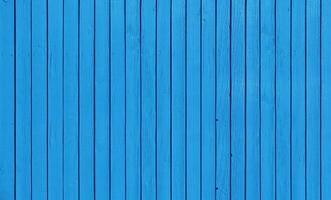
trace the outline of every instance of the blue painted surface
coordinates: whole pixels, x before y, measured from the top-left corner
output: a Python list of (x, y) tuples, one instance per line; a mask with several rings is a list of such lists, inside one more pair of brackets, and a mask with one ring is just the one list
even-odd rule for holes
[(152, 199), (255, 200), (286, 199), (331, 200), (331, 27), (331, 2), (326, 0), (140, 0), (6, 0), (0, 2), (0, 200), (22, 199), (71, 199), (110, 199), (119, 200)]

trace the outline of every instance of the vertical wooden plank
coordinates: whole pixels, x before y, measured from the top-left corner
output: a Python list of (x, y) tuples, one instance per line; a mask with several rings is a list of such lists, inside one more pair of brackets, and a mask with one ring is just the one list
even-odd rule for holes
[(31, 1), (24, 1), (18, 0), (16, 3), (16, 71), (16, 199), (31, 199), (31, 126), (31, 28)]
[(47, 53), (47, 25), (46, 0), (42, 1), (32, 1), (32, 73), (32, 164), (32, 199), (42, 200), (47, 198)]
[(57, 199), (61, 199), (63, 196), (63, 128), (63, 54), (63, 7), (62, 1), (53, 0), (49, 0), (48, 5), (48, 77), (48, 200)]
[(78, 124), (78, 1), (65, 0), (64, 3), (64, 45), (63, 49), (64, 57), (64, 95), (64, 141), (64, 169), (63, 173), (64, 183), (64, 199), (78, 199)]
[(201, 146), (201, 82), (201, 18), (201, 1), (194, 0), (188, 1), (187, 10), (187, 67), (188, 65), (187, 71), (187, 140), (187, 199), (198, 199), (201, 195)]
[(201, 36), (202, 44), (201, 48), (202, 58), (201, 63), (202, 61), (201, 78), (202, 76), (201, 85), (202, 90), (201, 93), (202, 97), (201, 101), (202, 107), (202, 122), (201, 126), (202, 130), (201, 134), (202, 154), (201, 162), (202, 178), (201, 182), (202, 194), (201, 193), (202, 199), (215, 199), (215, 129), (215, 61), (215, 1), (203, 0), (202, 3), (201, 23), (202, 29)]
[(125, 94), (125, 72), (126, 68), (125, 57), (126, 52), (125, 45), (125, 11), (124, 9), (125, 1), (111, 1), (111, 113), (111, 170), (112, 174), (111, 179), (111, 199), (125, 199), (125, 177), (126, 173), (125, 169), (125, 137), (126, 133), (125, 126), (125, 103), (126, 99)]
[(200, 72), (201, 68), (200, 49), (201, 48), (200, 44), (201, 31), (200, 27), (201, 23), (200, 18), (201, 9), (200, 0), (188, 0), (187, 3), (187, 199), (199, 199), (201, 194), (201, 174), (200, 159), (201, 145), (200, 141), (201, 135), (201, 124), (200, 126), (201, 118), (201, 103), (200, 99), (201, 95), (200, 90), (200, 85), (201, 79)]
[(15, 82), (15, 48), (15, 32), (14, 23), (15, 17), (14, 18), (15, 1), (2, 1), (0, 4), (0, 64), (0, 134), (0, 172), (0, 199), (14, 199), (15, 175), (14, 169), (15, 162), (14, 158), (15, 128)]
[(322, 143), (320, 144), (322, 148), (322, 158), (321, 184), (322, 182), (321, 189), (321, 199), (327, 199), (331, 198), (331, 190), (328, 188), (331, 188), (331, 132), (331, 123), (329, 123), (331, 119), (331, 104), (329, 103), (331, 98), (331, 56), (330, 58), (331, 49), (329, 44), (331, 44), (331, 1), (321, 0), (321, 35), (321, 39), (322, 43), (321, 52), (322, 55), (321, 60), (322, 69), (321, 74), (322, 98), (321, 102), (322, 110), (321, 108), (322, 119), (322, 132), (321, 139)]
[(172, 137), (172, 145), (171, 149), (172, 153), (172, 180), (171, 184), (172, 190), (172, 199), (177, 200), (185, 199), (185, 186), (186, 182), (185, 175), (186, 171), (185, 164), (185, 154), (186, 144), (185, 140), (186, 130), (185, 126), (186, 116), (185, 95), (186, 77), (185, 73), (186, 65), (185, 44), (186, 36), (185, 32), (186, 2), (185, 0), (181, 0), (177, 1), (172, 1), (172, 33), (171, 48), (172, 54), (171, 53), (172, 67), (172, 97), (171, 101), (172, 113), (172, 131), (171, 129)]
[(246, 124), (246, 199), (259, 199), (260, 197), (260, 159), (260, 138), (260, 104), (259, 100), (260, 94), (259, 95), (260, 67), (260, 43), (259, 14), (260, 8), (259, 6), (260, 0), (247, 0), (246, 15), (246, 64), (246, 73), (245, 77), (246, 85), (245, 97), (246, 101), (246, 108), (245, 112)]
[(291, 116), (292, 120), (292, 167), (292, 199), (305, 199), (305, 130), (305, 20), (303, 20), (305, 17), (305, 4), (300, 0), (292, 0), (292, 23), (291, 21), (292, 29), (292, 43), (291, 41), (292, 49), (292, 61), (291, 65), (292, 71), (292, 96), (291, 94), (292, 114)]
[(270, 200), (275, 199), (275, 179), (276, 181), (275, 172), (275, 1), (261, 0), (261, 71), (261, 84), (260, 88), (261, 96), (261, 167), (261, 199), (266, 200)]
[(156, 0), (140, 0), (140, 41), (141, 59), (140, 64), (141, 86), (140, 90), (141, 100), (141, 127), (140, 131), (141, 153), (141, 192), (140, 194), (142, 199), (156, 199), (156, 132)]
[(235, 200), (245, 198), (245, 178), (246, 174), (245, 157), (245, 108), (245, 90), (244, 92), (245, 84), (245, 10), (245, 0), (239, 1), (232, 1), (231, 12), (232, 12), (231, 31), (231, 81), (232, 79), (231, 88), (231, 158), (231, 197)]
[(286, 200), (290, 198), (290, 153), (290, 115), (290, 58), (290, 0), (284, 1), (277, 1), (276, 4), (276, 72), (276, 181), (276, 195), (277, 199), (282, 199)]
[(217, 16), (216, 20), (217, 30), (217, 38), (216, 42), (217, 46), (217, 54), (216, 61), (217, 69), (216, 73), (217, 79), (217, 89), (216, 93), (217, 98), (216, 107), (217, 127), (216, 125), (217, 135), (216, 141), (217, 143), (216, 160), (217, 164), (216, 175), (216, 188), (217, 190), (216, 199), (220, 200), (223, 199), (230, 199), (230, 188), (231, 180), (230, 173), (231, 171), (230, 166), (230, 129), (231, 122), (230, 115), (230, 93), (230, 79), (231, 73), (230, 66), (231, 60), (230, 56), (231, 40), (231, 30), (230, 26), (231, 22), (230, 10), (231, 0), (223, 1), (216, 0), (217, 2)]
[(320, 0), (307, 0), (307, 14), (306, 23), (307, 27), (306, 46), (307, 55), (306, 59), (307, 71), (306, 81), (307, 107), (306, 113), (307, 115), (307, 158), (306, 162), (307, 166), (307, 199), (320, 199), (320, 133), (320, 88)]
[(157, 91), (157, 111), (156, 115), (157, 123), (157, 167), (157, 199), (170, 199), (170, 180), (171, 176), (170, 171), (171, 167), (170, 162), (170, 153), (171, 137), (170, 139), (171, 131), (170, 117), (171, 113), (170, 108), (171, 92), (170, 83), (171, 79), (170, 75), (171, 71), (170, 54), (170, 13), (170, 0), (163, 1), (157, 1), (157, 60), (156, 64), (157, 70), (157, 83), (156, 87)]
[(94, 64), (95, 59), (94, 56), (94, 46), (95, 42), (94, 39), (94, 0), (80, 0), (79, 23), (80, 28), (79, 33), (79, 84), (79, 143), (79, 178), (80, 184), (79, 182), (80, 199), (94, 199), (94, 132), (95, 128), (94, 119), (94, 84), (95, 82), (94, 77), (95, 73)]
[(141, 99), (140, 94), (141, 80), (140, 73), (140, 6), (140, 0), (135, 0), (133, 1), (127, 1), (126, 6), (126, 46), (127, 50), (126, 55), (126, 99), (127, 97), (126, 106), (126, 169), (127, 173), (126, 178), (126, 195), (128, 200), (134, 200), (139, 198), (141, 189), (140, 183), (141, 179), (140, 169), (141, 165), (140, 160), (141, 151), (140, 144), (140, 125), (141, 121), (140, 116), (141, 111), (140, 102)]
[(110, 199), (110, 194), (109, 190), (110, 186), (110, 170), (109, 161), (110, 157), (109, 153), (110, 121), (110, 115), (109, 111), (110, 101), (110, 95), (109, 91), (110, 83), (110, 73), (109, 60), (110, 62), (109, 51), (110, 44), (109, 37), (109, 18), (110, 11), (109, 8), (110, 4), (109, 1), (103, 0), (96, 0), (95, 5), (95, 52), (95, 199)]

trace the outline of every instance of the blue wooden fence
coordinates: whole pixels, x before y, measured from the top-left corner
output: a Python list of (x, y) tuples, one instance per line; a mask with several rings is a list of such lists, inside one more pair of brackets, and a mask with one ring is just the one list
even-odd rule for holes
[(290, 200), (331, 200), (331, 1), (326, 0), (0, 0), (0, 200), (41, 200), (78, 199), (149, 200), (156, 199), (193, 200), (197, 199), (210, 200), (258, 200)]

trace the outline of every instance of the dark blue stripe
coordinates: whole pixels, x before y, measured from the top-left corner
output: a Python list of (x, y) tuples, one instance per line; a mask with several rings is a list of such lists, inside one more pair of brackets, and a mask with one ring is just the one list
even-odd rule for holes
[(158, 101), (157, 94), (158, 94), (157, 89), (158, 84), (157, 77), (158, 60), (157, 51), (158, 43), (157, 30), (158, 30), (157, 26), (158, 16), (157, 18), (158, 12), (158, 0), (155, 0), (155, 44), (154, 48), (155, 60), (155, 69), (154, 73), (155, 79), (155, 139), (154, 143), (155, 149), (155, 188), (155, 199), (157, 200), (158, 194), (157, 188), (158, 178), (157, 174), (158, 170), (157, 163), (158, 156), (156, 155), (158, 154), (157, 147), (157, 140), (158, 136), (157, 132), (158, 124), (157, 125), (158, 118), (157, 99)]
[[(64, 98), (64, 61), (64, 37), (65, 33), (64, 26), (65, 17), (64, 12), (64, 0), (62, 0), (62, 64), (61, 62), (62, 66), (62, 199), (64, 200), (64, 151), (65, 147), (64, 142), (64, 123), (65, 125), (64, 118), (64, 107), (65, 103)], [(32, 147), (31, 150), (32, 152)], [(32, 198), (30, 199), (32, 200)], [(32, 78), (31, 79), (32, 81)], [(31, 120), (32, 122), (32, 119)], [(32, 177), (32, 174), (31, 175)]]
[(33, 198), (33, 172), (32, 168), (33, 152), (32, 145), (33, 147), (32, 126), (33, 117), (32, 112), (33, 108), (32, 97), (32, 90), (33, 74), (32, 65), (33, 61), (33, 57), (32, 52), (33, 52), (32, 41), (32, 32), (33, 28), (32, 23), (32, 10), (33, 12), (32, 5), (32, 0), (30, 2), (30, 119), (30, 142), (30, 176), (31, 174), (30, 181), (30, 199), (32, 200)]
[(187, 1), (189, 0), (185, 0), (185, 200), (187, 200)]
[[(46, 138), (46, 146), (47, 164), (46, 168), (47, 170), (47, 200), (49, 199), (49, 157), (49, 146), (48, 148), (49, 133), (49, 93), (48, 89), (49, 83), (49, 60), (48, 61), (49, 57), (49, 24), (49, 11), (48, 13), (49, 8), (48, 3), (49, 5), (49, 0), (46, 0), (46, 42), (46, 92), (47, 106), (46, 110), (47, 114), (46, 119), (46, 133), (47, 131)], [(16, 197), (15, 198), (16, 200)]]
[(261, 71), (262, 67), (261, 58), (261, 0), (259, 0), (259, 184), (259, 191), (260, 189), (259, 198), (261, 200), (262, 198), (262, 159), (262, 155), (261, 151), (262, 147), (261, 137), (262, 123), (261, 124), (262, 119), (261, 98)]
[(139, 92), (140, 96), (140, 111), (139, 115), (140, 119), (139, 126), (139, 135), (140, 157), (140, 196), (140, 200), (142, 200), (142, 188), (143, 184), (142, 167), (142, 127), (142, 0), (139, 0), (139, 82), (140, 88)]
[(214, 57), (215, 67), (214, 72), (215, 70), (215, 77), (214, 75), (215, 81), (214, 85), (215, 89), (215, 92), (214, 90), (215, 95), (214, 99), (215, 105), (215, 110), (214, 115), (215, 125), (214, 123), (215, 128), (214, 139), (215, 137), (214, 152), (215, 150), (214, 165), (214, 194), (215, 200), (217, 199), (217, 189), (218, 191), (217, 182), (217, 143), (218, 139), (217, 135), (217, 120), (218, 122), (217, 115), (217, 68), (218, 64), (217, 53), (218, 52), (217, 49), (218, 42), (217, 37), (218, 32), (217, 31), (217, 9), (218, 7), (217, 0), (215, 0), (214, 17), (215, 23), (214, 27), (215, 29), (214, 36), (215, 44), (214, 49), (215, 47)]
[(246, 200), (247, 196), (247, 0), (245, 0), (244, 3), (244, 16), (245, 20), (244, 25), (244, 85), (245, 83), (244, 90), (244, 199)]
[(232, 0), (230, 0), (230, 15), (229, 40), (230, 40), (229, 43), (229, 77), (230, 82), (229, 85), (229, 108), (229, 129), (230, 135), (229, 139), (230, 139), (229, 143), (230, 157), (229, 176), (229, 184), (230, 200), (232, 200)]
[(319, 126), (320, 130), (320, 145), (319, 149), (320, 153), (320, 196), (321, 200), (323, 199), (322, 191), (323, 193), (322, 177), (323, 173), (322, 172), (323, 168), (322, 167), (323, 162), (322, 161), (322, 123), (322, 74), (323, 76), (322, 71), (322, 6), (323, 0), (320, 0), (320, 8), (319, 6), (320, 12), (320, 19), (319, 17), (320, 25), (320, 36), (319, 34), (320, 40), (319, 39), (320, 45), (319, 43), (320, 51), (320, 58), (319, 56), (320, 62), (320, 83), (319, 81), (320, 87), (320, 103), (319, 101), (320, 107), (320, 122)]
[(124, 91), (125, 89), (124, 96), (124, 153), (125, 157), (124, 162), (124, 177), (125, 183), (124, 196), (125, 200), (127, 199), (127, 127), (126, 129), (127, 123), (127, 85), (126, 80), (127, 74), (126, 76), (127, 70), (127, 63), (126, 59), (127, 55), (127, 45), (126, 30), (127, 32), (126, 25), (126, 0), (124, 0)]
[(172, 0), (170, 0), (170, 200), (172, 200), (173, 187), (172, 186), (172, 177), (173, 171), (172, 173), (173, 160), (172, 153), (173, 155), (172, 148), (172, 137), (173, 139), (172, 133), (173, 135), (172, 126), (172, 86), (173, 88), (172, 83), (172, 46)]
[(93, 0), (93, 134), (94, 132), (93, 141), (93, 196), (94, 200), (96, 199), (96, 167), (95, 169), (96, 163), (96, 147), (95, 149), (96, 143), (96, 122), (95, 117), (96, 119), (96, 114), (95, 110), (96, 106), (95, 100), (96, 100), (95, 96), (96, 84), (96, 69), (95, 71), (96, 65), (96, 54), (95, 56), (96, 48), (96, 0)]
[(277, 0), (275, 0), (274, 7), (274, 50), (275, 54), (274, 55), (274, 88), (274, 110), (275, 108), (274, 117), (275, 128), (274, 135), (274, 141), (275, 145), (274, 147), (275, 165), (275, 183), (274, 181), (275, 187), (275, 200), (277, 200), (277, 97), (277, 54), (277, 36), (276, 32), (277, 26)]
[(200, 148), (200, 181), (199, 179), (200, 185), (200, 200), (202, 200), (202, 164), (202, 9), (203, 5), (202, 4), (202, 0), (200, 0), (200, 75), (199, 73), (200, 81), (200, 115)]
[(16, 129), (16, 115), (17, 111), (16, 106), (16, 67), (16, 60), (17, 56), (16, 47), (16, 39), (17, 41), (16, 34), (16, 0), (14, 0), (14, 199), (16, 200), (16, 187), (17, 183), (16, 172), (17, 167), (16, 160), (16, 148), (17, 144), (16, 137), (17, 130)]
[(307, 199), (307, 0), (305, 0), (305, 36), (305, 67), (304, 65), (305, 71), (305, 199)]
[(293, 96), (292, 92), (293, 88), (292, 78), (293, 76), (293, 61), (292, 57), (293, 53), (292, 54), (293, 48), (292, 41), (293, 17), (292, 13), (293, 7), (293, 0), (290, 0), (290, 199), (292, 200), (293, 196), (293, 191), (292, 193), (293, 187), (293, 182), (292, 161), (293, 154), (292, 149), (292, 142), (293, 126), (292, 128), (293, 120), (292, 108), (293, 100)]
[[(111, 113), (111, 97), (112, 93), (111, 86), (111, 49), (111, 24), (112, 26), (111, 19), (111, 1), (109, 1), (109, 11), (108, 9), (109, 15), (109, 39), (108, 37), (109, 41), (109, 142), (109, 167), (111, 172), (112, 161), (111, 160), (111, 138), (112, 134), (111, 125), (111, 118), (112, 120)], [(112, 193), (111, 186), (112, 185), (111, 178), (111, 173), (109, 173), (109, 198), (111, 198), (111, 191)]]
[(78, 38), (78, 58), (77, 57), (78, 69), (77, 73), (78, 79), (78, 99), (77, 97), (78, 105), (78, 114), (77, 112), (78, 121), (77, 119), (78, 127), (77, 125), (78, 131), (78, 141), (77, 139), (78, 147), (78, 168), (78, 199), (80, 199), (80, 174), (81, 176), (80, 169), (80, 88), (81, 90), (80, 85), (80, 47), (80, 0), (78, 0)]

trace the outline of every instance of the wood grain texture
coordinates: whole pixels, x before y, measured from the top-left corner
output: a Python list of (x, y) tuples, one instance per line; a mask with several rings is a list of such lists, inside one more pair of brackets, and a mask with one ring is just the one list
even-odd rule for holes
[(1, 0), (0, 5), (0, 200), (36, 199), (77, 200), (82, 199), (145, 200), (245, 200), (300, 200), (322, 200), (331, 199), (331, 133), (330, 129), (331, 97), (331, 3), (326, 0), (117, 0)]

